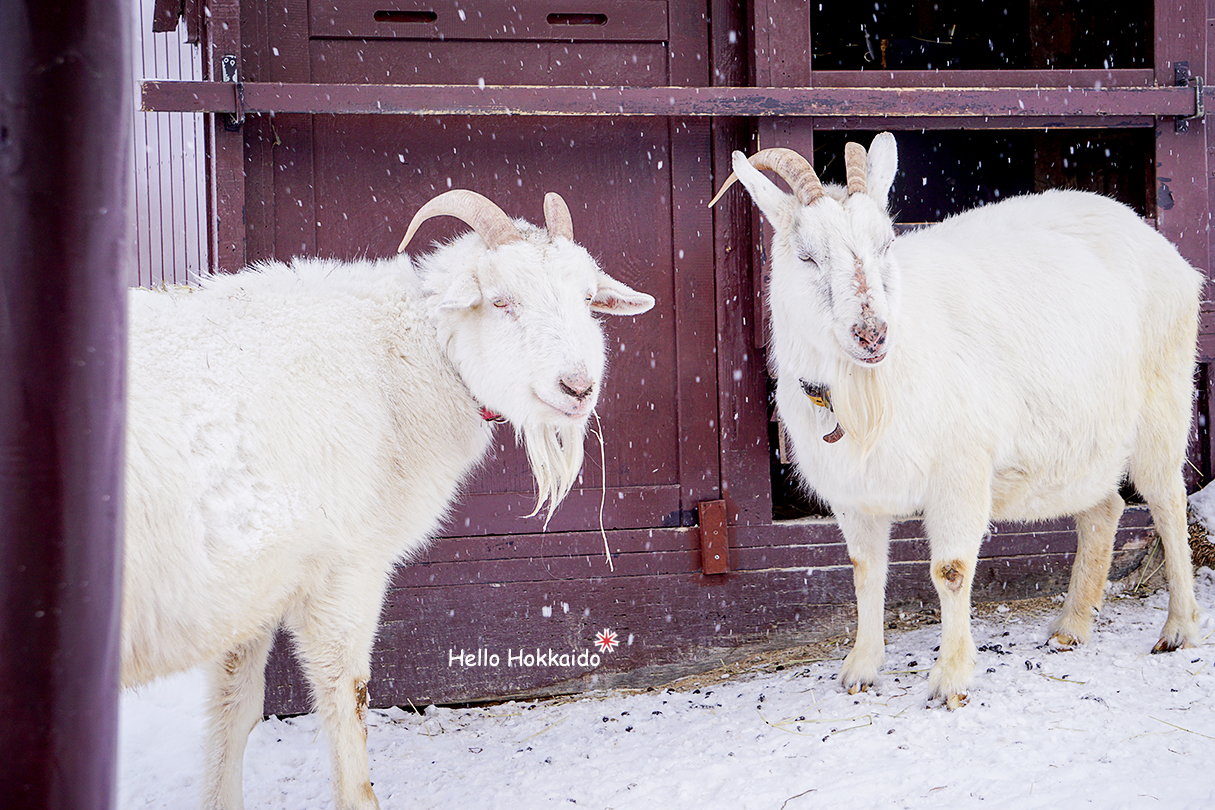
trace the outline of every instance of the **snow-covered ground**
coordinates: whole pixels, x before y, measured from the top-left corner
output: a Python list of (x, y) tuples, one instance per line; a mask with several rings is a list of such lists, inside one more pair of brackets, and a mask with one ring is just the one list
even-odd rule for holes
[[(573, 700), (514, 703), (469, 709), (428, 708), (422, 716), (398, 710), (372, 712), (369, 744), (372, 778), (384, 808), (610, 808), (726, 810), (861, 807), (996, 807), (1211, 808), (1215, 801), (1215, 574), (1204, 568), (1197, 575), (1204, 641), (1200, 647), (1165, 655), (1148, 654), (1164, 621), (1167, 596), (1109, 598), (1097, 622), (1091, 644), (1073, 653), (1052, 653), (1042, 646), (1047, 618), (1004, 607), (974, 621), (980, 673), (969, 706), (954, 712), (927, 704), (926, 669), (934, 662), (939, 625), (891, 635), (884, 672), (875, 691), (851, 697), (837, 687), (838, 660), (812, 662), (771, 673), (756, 672), (691, 691), (612, 693)], [(119, 808), (196, 808), (201, 770), (202, 678), (190, 672), (123, 695)], [(246, 758), (246, 807), (303, 810), (332, 807), (326, 746), (314, 716), (262, 722), (252, 733)]]

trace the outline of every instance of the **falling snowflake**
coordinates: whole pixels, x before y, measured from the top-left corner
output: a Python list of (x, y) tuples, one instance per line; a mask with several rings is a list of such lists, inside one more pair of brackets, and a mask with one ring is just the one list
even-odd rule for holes
[(596, 634), (594, 644), (599, 647), (600, 652), (613, 652), (620, 642), (615, 631), (609, 629), (605, 629)]

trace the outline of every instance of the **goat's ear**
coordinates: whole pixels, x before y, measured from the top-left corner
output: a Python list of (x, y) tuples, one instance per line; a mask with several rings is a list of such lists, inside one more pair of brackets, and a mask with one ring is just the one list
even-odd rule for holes
[(467, 271), (458, 271), (453, 277), (447, 288), (442, 294), (438, 309), (447, 310), (471, 309), (481, 303), (482, 295), (480, 287), (474, 273)]
[(597, 288), (591, 300), (591, 310), (598, 312), (614, 315), (627, 316), (636, 315), (646, 312), (654, 306), (655, 300), (652, 296), (635, 290), (600, 271), (597, 276)]
[(781, 228), (790, 223), (791, 204), (795, 201), (793, 196), (785, 192), (759, 170), (752, 166), (746, 155), (739, 151), (734, 151), (732, 157), (732, 165), (736, 176), (747, 190), (753, 201), (768, 220), (777, 228)]
[(897, 149), (894, 136), (889, 132), (884, 132), (875, 136), (868, 151), (868, 168), (867, 185), (869, 194), (884, 211), (888, 206), (889, 195), (897, 169)]

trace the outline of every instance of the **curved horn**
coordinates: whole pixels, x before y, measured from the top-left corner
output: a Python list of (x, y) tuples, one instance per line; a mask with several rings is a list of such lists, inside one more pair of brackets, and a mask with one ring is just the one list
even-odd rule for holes
[(852, 142), (848, 142), (845, 147), (845, 163), (847, 182), (847, 190), (849, 194), (862, 193), (867, 193), (867, 153), (862, 145)]
[(561, 196), (554, 192), (547, 192), (544, 199), (544, 214), (546, 226), (550, 239), (560, 236), (573, 241), (573, 229), (572, 218), (567, 205)]
[(433, 198), (420, 208), (413, 218), (398, 248), (398, 254), (403, 251), (423, 222), (436, 216), (453, 216), (468, 224), (486, 243), (491, 250), (505, 244), (523, 238), (514, 223), (496, 204), (477, 192), (461, 189), (453, 189)]
[(710, 201), (708, 206), (712, 207), (738, 179), (735, 173), (732, 172), (725, 181), (718, 191)]
[[(810, 164), (802, 155), (791, 149), (777, 147), (762, 150), (747, 158), (755, 169), (773, 171), (786, 182), (802, 205), (810, 205), (825, 193), (821, 182)], [(738, 178), (732, 172), (710, 204), (711, 207)]]

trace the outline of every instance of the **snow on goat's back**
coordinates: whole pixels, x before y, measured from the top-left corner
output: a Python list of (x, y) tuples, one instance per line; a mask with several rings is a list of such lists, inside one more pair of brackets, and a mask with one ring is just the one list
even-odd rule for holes
[(640, 315), (654, 300), (605, 275), (574, 239), (568, 209), (556, 194), (545, 199), (545, 229), (512, 220), (484, 197), (461, 189), (432, 199), (414, 216), (405, 241), (431, 216), (457, 216), (475, 230), (421, 257), (349, 262), (313, 259), (267, 263), (241, 273), (210, 278), (198, 289), (132, 290), (130, 301), (125, 570), (122, 638), (124, 683), (133, 684), (203, 663), (210, 668), (212, 687), (203, 806), (240, 809), (241, 762), (247, 733), (261, 714), (264, 664), (277, 628), (290, 631), (330, 742), (337, 806), (365, 810), (378, 806), (368, 778), (365, 716), (372, 642), (392, 567), (432, 538), (464, 480), (488, 450), (495, 421), (510, 421), (521, 438), (538, 483), (538, 508), (560, 504), (581, 468), (584, 433), (603, 384), (606, 347), (595, 314)]
[[(975, 648), (969, 628), (969, 600), (980, 544), (994, 518), (1030, 520), (1076, 515), (1079, 547), (1064, 610), (1052, 629), (1051, 642), (1062, 649), (1089, 639), (1092, 612), (1099, 606), (1121, 511), (1120, 484), (1129, 479), (1148, 503), (1166, 550), (1171, 605), (1157, 652), (1195, 643), (1197, 610), (1186, 540), (1183, 464), (1190, 426), (1201, 277), (1170, 244), (1123, 204), (1082, 192), (1046, 192), (982, 207), (896, 239), (886, 208), (898, 161), (894, 137), (884, 132), (866, 149), (850, 142), (845, 151), (847, 187), (823, 185), (805, 159), (788, 149), (768, 149), (749, 157), (734, 153), (735, 175), (773, 226), (771, 306), (772, 350), (778, 377), (776, 399), (801, 479), (833, 508), (853, 561), (859, 614), (856, 645), (843, 665), (842, 682), (852, 690), (873, 684), (883, 657), (882, 611), (892, 519), (920, 513), (930, 542), (932, 579), (942, 603), (942, 652), (928, 679), (931, 692), (953, 707), (964, 703), (974, 672)], [(782, 191), (760, 171), (774, 170), (794, 192)]]

